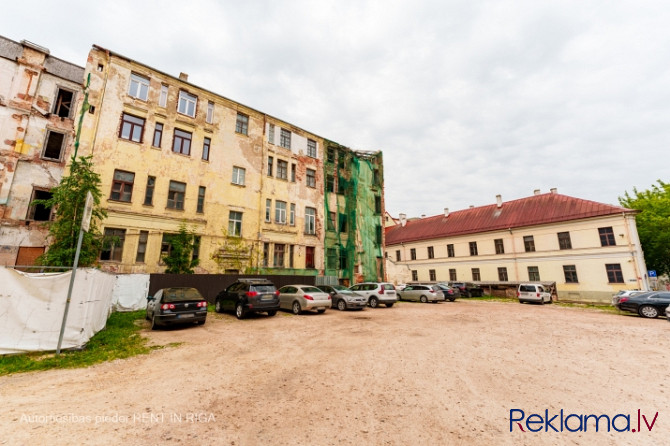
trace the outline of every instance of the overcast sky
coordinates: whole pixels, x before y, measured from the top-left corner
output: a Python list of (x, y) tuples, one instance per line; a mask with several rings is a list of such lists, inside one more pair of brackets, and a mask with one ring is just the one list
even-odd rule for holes
[(386, 207), (391, 214), (428, 215), (494, 203), (498, 193), (505, 201), (530, 196), (535, 188), (547, 193), (554, 186), (559, 193), (616, 205), (623, 192), (648, 188), (659, 179), (670, 182), (670, 5), (667, 1), (541, 0), (487, 1), (474, 0), (408, 1), (196, 1), (32, 1), (27, 4), (3, 2), (1, 34), (16, 41), (25, 39), (49, 48), (53, 56), (84, 66), (90, 48), (94, 43), (176, 76), (185, 71), (193, 83), (356, 150), (382, 150), (384, 155)]

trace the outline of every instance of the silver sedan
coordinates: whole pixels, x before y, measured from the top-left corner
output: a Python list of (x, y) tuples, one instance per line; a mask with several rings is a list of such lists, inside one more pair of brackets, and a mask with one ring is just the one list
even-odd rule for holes
[(408, 285), (401, 291), (397, 292), (399, 300), (419, 301), (424, 303), (429, 301), (434, 303), (440, 301), (444, 301), (445, 297), (441, 288), (435, 285)]
[(324, 313), (326, 309), (331, 308), (332, 302), (330, 294), (324, 292), (312, 285), (288, 285), (279, 289), (280, 308), (291, 311), (297, 315), (306, 310), (312, 310), (316, 309), (318, 313)]

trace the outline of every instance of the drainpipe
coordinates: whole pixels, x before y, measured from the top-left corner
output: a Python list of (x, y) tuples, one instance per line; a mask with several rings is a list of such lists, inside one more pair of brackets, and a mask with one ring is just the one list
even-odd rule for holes
[(517, 259), (517, 256), (514, 239), (513, 232), (512, 228), (508, 228), (508, 230), (511, 236), (512, 250), (512, 254), (514, 263), (515, 277), (515, 281), (520, 282), (519, 275)]
[[(638, 289), (642, 290), (644, 288), (649, 289), (649, 287), (646, 278), (646, 271), (645, 274), (645, 281), (642, 280), (641, 274), (636, 256), (634, 247), (632, 244), (631, 235), (629, 226), (629, 222), (626, 216), (625, 212), (622, 212), (622, 216), (624, 220), (624, 224), (626, 229), (626, 236), (628, 240), (628, 245), (630, 252), (633, 264), (635, 274), (637, 282)], [(644, 287), (642, 286), (644, 283)], [(640, 247), (641, 250), (641, 244)]]
[(94, 150), (97, 139), (99, 128), (100, 117), (103, 112), (103, 106), (109, 74), (110, 68), (111, 58), (109, 50), (104, 50), (106, 56), (105, 65), (105, 73), (103, 82), (102, 93), (100, 97), (100, 103), (96, 106), (97, 110), (96, 116), (94, 120), (93, 140), (91, 141), (90, 154), (93, 155)]

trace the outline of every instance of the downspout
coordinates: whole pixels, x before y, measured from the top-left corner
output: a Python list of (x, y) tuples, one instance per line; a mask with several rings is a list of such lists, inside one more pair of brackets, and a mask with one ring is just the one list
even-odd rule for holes
[[(626, 235), (634, 269), (635, 274), (637, 282), (638, 289), (642, 290), (644, 288), (649, 289), (648, 284), (646, 280), (643, 281), (640, 272), (637, 259), (635, 255), (635, 251), (631, 239), (631, 235), (629, 226), (629, 222), (626, 217), (626, 213), (622, 211), (622, 216), (624, 219), (624, 223), (626, 230)], [(644, 283), (644, 287), (641, 285)], [(640, 247), (641, 250), (641, 244)]]
[(264, 221), (265, 205), (263, 204), (264, 180), (265, 175), (264, 168), (265, 168), (264, 164), (266, 152), (265, 148), (266, 142), (266, 135), (267, 115), (263, 113), (263, 128), (261, 146), (260, 155), (261, 153), (260, 168), (259, 170), (260, 174), (260, 187), (258, 201), (258, 207), (259, 211), (257, 229), (257, 235), (258, 253), (256, 263), (256, 272), (260, 269), (261, 256), (264, 254), (261, 229), (262, 221)]
[[(109, 73), (111, 60), (110, 52), (105, 49), (106, 59), (105, 74), (103, 82), (102, 92), (98, 106), (98, 110), (96, 118), (94, 120), (95, 123), (93, 133), (93, 140), (91, 141), (90, 154), (93, 155), (94, 150), (97, 139), (99, 128), (100, 117), (103, 112), (103, 105), (106, 92), (106, 88), (108, 80)], [(90, 78), (90, 72), (89, 75)]]
[(517, 256), (512, 228), (508, 228), (508, 230), (511, 236), (512, 250), (512, 255), (514, 263), (515, 277), (515, 281), (520, 282), (519, 275), (517, 259)]

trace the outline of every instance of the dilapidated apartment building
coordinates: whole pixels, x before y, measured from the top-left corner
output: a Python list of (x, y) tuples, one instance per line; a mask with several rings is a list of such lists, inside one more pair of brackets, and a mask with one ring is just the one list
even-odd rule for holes
[(383, 228), (383, 166), (381, 152), (357, 152), (289, 123), (190, 83), (186, 74), (171, 75), (101, 47), (93, 45), (86, 64), (89, 109), (83, 115), (79, 155), (93, 155), (93, 163), (102, 180), (103, 205), (109, 216), (100, 226), (108, 239), (99, 261), (104, 269), (126, 273), (163, 271), (162, 257), (171, 250), (171, 238), (183, 224), (197, 233), (198, 272), (249, 272), (329, 276), (343, 283), (382, 279)]
[(59, 183), (72, 146), (75, 111), (74, 104), (80, 95), (84, 72), (84, 68), (54, 57), (50, 54), (49, 50), (25, 40), (19, 43), (0, 36), (0, 265), (32, 265), (37, 257), (44, 252), (47, 245), (46, 237), (47, 231), (43, 224), (52, 218), (54, 210), (38, 205), (31, 205), (33, 199), (50, 199), (50, 189)]

